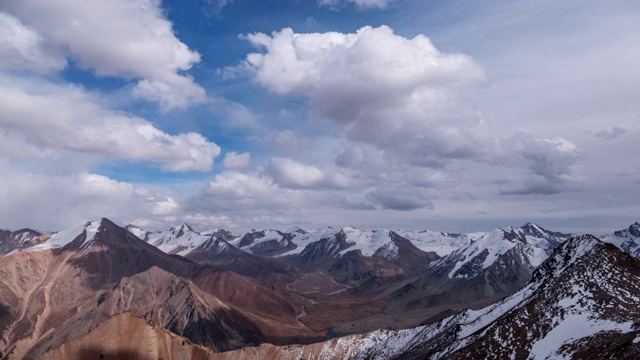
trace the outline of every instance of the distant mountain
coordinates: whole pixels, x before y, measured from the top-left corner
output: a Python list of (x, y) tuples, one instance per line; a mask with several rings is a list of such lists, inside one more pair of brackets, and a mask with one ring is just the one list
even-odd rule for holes
[[(230, 270), (244, 276), (252, 277), (262, 284), (278, 281), (290, 281), (291, 273), (286, 267), (268, 257), (254, 255), (251, 251), (242, 250), (231, 244), (251, 237), (252, 232), (240, 237), (223, 229), (214, 229), (201, 233), (196, 231), (186, 223), (164, 231), (151, 232), (142, 230), (134, 227), (134, 233), (143, 233), (145, 241), (168, 254), (180, 255), (203, 265), (211, 265), (221, 269)], [(126, 228), (131, 232), (131, 226)]]
[(291, 241), (302, 232), (294, 231), (290, 233), (286, 233), (276, 230), (267, 229), (265, 230), (254, 230), (236, 239), (229, 241), (235, 246), (253, 254), (261, 256), (277, 256), (297, 248), (296, 244)]
[[(538, 276), (548, 257), (568, 245), (570, 235), (547, 230), (535, 224), (464, 234), (423, 231), (362, 230), (351, 227), (327, 228), (311, 231), (294, 228), (286, 230), (253, 230), (240, 236), (220, 228), (199, 232), (185, 223), (165, 231), (148, 231), (132, 225), (123, 228), (105, 218), (55, 233), (43, 234), (29, 230), (0, 232), (4, 254), (0, 258), (0, 353), (10, 359), (36, 357), (73, 339), (91, 339), (86, 334), (120, 313), (129, 312), (214, 351), (227, 351), (269, 343), (277, 345), (302, 344), (381, 329), (410, 329), (440, 322), (456, 314), (477, 314), (467, 308), (480, 309), (514, 294)], [(633, 251), (638, 225), (614, 234), (619, 245)], [(429, 353), (430, 348), (406, 348), (398, 356)], [(354, 354), (363, 348), (353, 344)], [(444, 338), (459, 337), (446, 332)], [(408, 336), (418, 336), (410, 332), (399, 332)], [(377, 334), (397, 334), (383, 331)], [(253, 354), (255, 349), (242, 354)]]
[[(311, 304), (299, 303), (308, 310), (303, 321), (316, 324), (315, 330), (328, 330), (333, 336), (369, 330), (393, 319), (391, 326), (402, 327), (431, 322), (467, 307), (483, 306), (513, 293), (529, 281), (534, 270), (559, 244), (571, 235), (549, 231), (535, 224), (528, 223), (522, 227), (499, 229), (489, 233), (456, 234), (427, 231), (420, 232), (379, 230), (365, 231), (349, 227), (337, 230), (326, 228), (311, 232), (296, 228), (284, 232), (277, 230), (254, 230), (227, 242), (213, 235), (208, 239), (185, 225), (154, 235), (157, 240), (151, 242), (170, 252), (180, 249), (185, 256), (202, 264), (207, 264), (248, 276), (261, 285), (273, 287), (283, 294), (314, 296)], [(361, 312), (346, 312), (339, 325), (331, 324), (336, 319), (322, 315), (325, 306), (333, 306), (336, 310), (348, 307), (351, 300), (367, 305)], [(314, 289), (340, 293), (330, 299), (314, 295)], [(309, 287), (303, 278), (312, 278), (317, 287)]]
[(455, 251), (441, 261), (435, 263), (431, 266), (442, 271), (448, 270), (447, 275), (450, 278), (459, 277), (469, 278), (476, 277), (486, 269), (498, 262), (503, 267), (515, 264), (521, 264), (526, 272), (531, 272), (539, 265), (565, 240), (575, 235), (548, 231), (530, 222), (525, 225), (517, 228), (509, 227), (505, 229), (497, 229), (489, 233), (477, 234), (470, 244)]
[(38, 243), (46, 240), (52, 234), (44, 233), (44, 234), (31, 229), (22, 229), (17, 231), (5, 230), (0, 230), (0, 256), (31, 246), (38, 244)]
[(326, 357), (356, 359), (374, 358), (391, 359), (531, 358), (536, 359), (559, 358), (601, 358), (634, 359), (640, 356), (640, 269), (640, 261), (612, 246), (588, 235), (569, 239), (560, 245), (534, 273), (532, 281), (513, 295), (479, 310), (467, 310), (429, 325), (400, 331), (381, 330), (365, 335), (354, 335), (308, 346), (289, 347), (286, 352), (277, 353), (278, 348), (267, 345), (252, 349), (243, 356), (235, 352), (223, 353), (220, 359), (263, 358), (276, 358), (269, 354), (280, 354), (277, 359), (312, 358)]
[(615, 245), (621, 249), (631, 254), (637, 258), (640, 258), (640, 223), (635, 222), (627, 228), (622, 230), (616, 231), (612, 234), (604, 236), (603, 241), (611, 243)]

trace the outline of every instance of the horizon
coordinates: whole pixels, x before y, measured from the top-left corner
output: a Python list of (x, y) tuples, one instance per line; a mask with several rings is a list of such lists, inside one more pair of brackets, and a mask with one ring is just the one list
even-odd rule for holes
[(55, 229), (48, 229), (24, 228), (15, 229), (5, 228), (0, 225), (0, 230), (14, 232), (24, 230), (31, 230), (39, 232), (43, 234), (47, 233), (54, 234), (63, 231), (81, 227), (89, 223), (101, 221), (106, 219), (120, 227), (125, 228), (129, 226), (134, 226), (141, 230), (152, 233), (165, 232), (185, 225), (189, 227), (197, 233), (201, 234), (213, 230), (223, 230), (228, 231), (236, 236), (242, 236), (248, 233), (270, 230), (288, 233), (290, 229), (297, 228), (311, 233), (329, 228), (338, 231), (347, 228), (352, 228), (367, 232), (386, 231), (408, 231), (416, 233), (426, 231), (441, 233), (456, 234), (489, 233), (496, 230), (505, 230), (509, 228), (521, 228), (530, 225), (534, 225), (544, 230), (552, 232), (559, 232), (565, 234), (571, 234), (576, 236), (591, 235), (599, 238), (603, 236), (611, 235), (616, 231), (628, 229), (632, 225), (639, 222), (635, 221), (624, 227), (607, 232), (599, 233), (584, 232), (571, 230), (562, 230), (548, 227), (532, 221), (528, 221), (520, 225), (516, 225), (512, 224), (504, 226), (497, 226), (491, 229), (479, 229), (472, 231), (464, 231), (433, 229), (429, 228), (417, 229), (395, 228), (361, 228), (348, 225), (338, 226), (327, 226), (316, 228), (306, 228), (295, 225), (287, 228), (257, 228), (235, 231), (233, 229), (217, 228), (199, 228), (188, 223), (179, 223), (167, 228), (146, 228), (129, 223), (121, 223), (106, 217), (98, 219), (88, 220), (65, 228)]
[(163, 230), (184, 222), (198, 229), (221, 228), (231, 230), (341, 227), (470, 233), (531, 222), (554, 231), (601, 235), (624, 229), (640, 219), (640, 169), (635, 140), (640, 134), (640, 105), (634, 95), (640, 92), (640, 74), (634, 61), (640, 54), (640, 3), (628, 0), (571, 2), (546, 0), (533, 3), (496, 0), (473, 3), (459, 1), (379, 0), (255, 1), (244, 0), (158, 1), (58, 0), (45, 2), (0, 0), (0, 22), (7, 35), (0, 40), (0, 227), (61, 230), (103, 215), (117, 223)]

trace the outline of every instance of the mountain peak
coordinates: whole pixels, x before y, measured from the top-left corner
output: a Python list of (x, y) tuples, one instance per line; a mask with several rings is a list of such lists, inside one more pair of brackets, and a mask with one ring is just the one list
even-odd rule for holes
[(633, 223), (635, 224), (630, 225), (628, 229), (630, 234), (634, 236), (635, 237), (640, 237), (640, 223), (636, 222)]
[(171, 228), (170, 231), (175, 234), (176, 237), (180, 237), (189, 232), (196, 233), (196, 231), (189, 225), (185, 223), (181, 224), (181, 225)]
[(600, 244), (606, 244), (591, 234), (587, 234), (580, 236), (571, 238), (562, 243), (552, 254), (549, 258), (542, 263), (535, 271), (533, 275), (534, 280), (547, 276), (550, 274), (557, 274), (563, 271), (569, 267), (579, 259), (587, 254)]

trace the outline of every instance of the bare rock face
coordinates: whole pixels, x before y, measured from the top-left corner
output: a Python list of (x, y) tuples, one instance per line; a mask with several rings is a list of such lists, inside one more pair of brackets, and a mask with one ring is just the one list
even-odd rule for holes
[(85, 359), (90, 360), (97, 359), (118, 359), (147, 360), (164, 359), (189, 360), (200, 360), (211, 359), (213, 355), (212, 351), (202, 346), (196, 345), (185, 338), (178, 336), (155, 323), (144, 319), (130, 312), (125, 312), (114, 316), (101, 323), (85, 335), (65, 343), (59, 347), (51, 350), (40, 356), (39, 359), (48, 360)]
[(188, 280), (176, 276), (157, 267), (153, 267), (146, 271), (121, 280), (111, 289), (96, 296), (93, 301), (87, 303), (82, 311), (68, 320), (46, 336), (30, 349), (28, 355), (36, 355), (50, 348), (59, 346), (65, 341), (82, 335), (111, 316), (128, 311), (162, 326), (168, 330), (185, 337), (196, 343), (206, 346), (216, 351), (230, 350), (259, 343), (259, 331), (252, 323), (236, 309), (228, 306), (213, 296), (205, 293)]

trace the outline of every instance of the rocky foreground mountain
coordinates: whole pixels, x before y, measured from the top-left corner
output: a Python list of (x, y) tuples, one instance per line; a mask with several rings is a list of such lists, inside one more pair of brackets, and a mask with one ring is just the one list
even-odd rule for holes
[[(452, 234), (431, 231), (364, 231), (349, 227), (312, 230), (254, 230), (241, 236), (222, 229), (198, 232), (186, 224), (165, 231), (147, 231), (131, 225), (123, 228), (105, 218), (56, 233), (42, 233), (32, 230), (0, 231), (0, 359), (36, 358), (46, 353), (52, 358), (81, 354), (86, 344), (101, 338), (95, 334), (113, 329), (113, 324), (138, 324), (146, 335), (165, 339), (146, 349), (156, 357), (206, 356), (194, 347), (171, 345), (184, 336), (185, 344), (204, 346), (210, 351), (243, 356), (272, 356), (282, 350), (316, 354), (318, 345), (343, 353), (343, 342), (350, 350), (343, 354), (367, 357), (363, 347), (351, 342), (360, 339), (368, 344), (379, 343), (370, 339), (420, 337), (411, 331), (426, 331), (437, 324), (457, 324), (454, 328), (466, 328), (460, 324), (533, 286), (531, 280), (540, 282), (540, 274), (559, 251), (565, 251), (564, 259), (573, 256), (567, 245), (580, 240), (570, 239), (574, 236), (546, 230), (533, 223), (484, 233)], [(399, 353), (380, 353), (390, 357), (421, 356), (447, 348), (446, 355), (459, 350), (455, 343), (406, 348)], [(624, 248), (634, 249), (634, 226), (604, 239)], [(429, 337), (458, 338), (461, 336), (450, 332), (429, 332)], [(547, 293), (534, 298), (538, 309), (545, 306)], [(294, 346), (280, 349), (278, 345), (319, 343), (308, 347)], [(155, 330), (164, 329), (179, 338), (166, 338)], [(387, 347), (397, 343), (396, 340), (379, 340)], [(594, 315), (609, 308), (592, 308)], [(604, 246), (596, 240), (595, 249)], [(552, 279), (564, 272), (553, 272)], [(138, 319), (148, 322), (148, 329)], [(607, 244), (607, 252), (615, 248)]]
[[(170, 331), (217, 351), (235, 349), (268, 341), (272, 343), (307, 342), (321, 340), (322, 336), (309, 330), (297, 321), (298, 310), (279, 294), (271, 289), (260, 286), (235, 273), (202, 265), (181, 256), (167, 254), (106, 219), (102, 219), (79, 227), (62, 231), (33, 246), (0, 258), (0, 350), (2, 357), (11, 359), (32, 358), (85, 334), (111, 316), (127, 311), (157, 323)], [(207, 279), (216, 279), (216, 284), (207, 283)], [(200, 287), (193, 281), (201, 281)], [(235, 296), (242, 293), (249, 295)]]
[(400, 331), (380, 330), (364, 335), (354, 335), (307, 346), (276, 347), (268, 345), (220, 354), (219, 359), (293, 359), (308, 358), (323, 359), (336, 358), (359, 359), (478, 359), (482, 358), (513, 359), (583, 358), (634, 359), (640, 358), (640, 261), (612, 245), (587, 235), (567, 240), (535, 271), (531, 282), (514, 294), (482, 309), (467, 310), (429, 325)]

